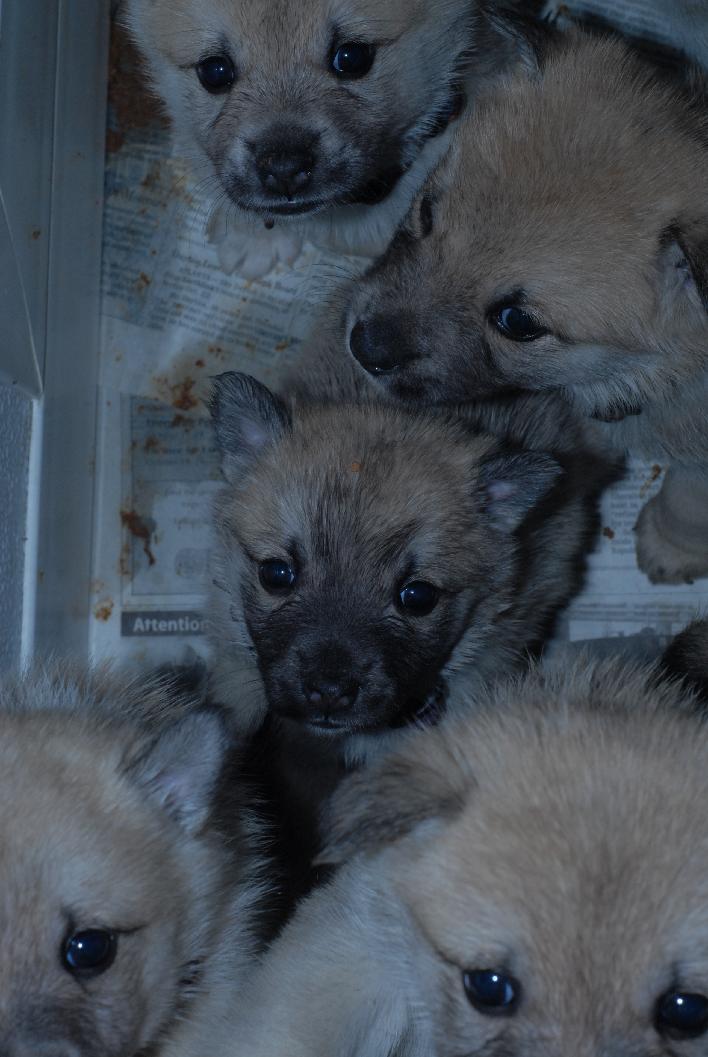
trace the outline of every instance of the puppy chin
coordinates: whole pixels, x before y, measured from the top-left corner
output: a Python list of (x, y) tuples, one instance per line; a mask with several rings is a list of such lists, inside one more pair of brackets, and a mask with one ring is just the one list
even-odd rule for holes
[(369, 168), (361, 163), (356, 167), (362, 171), (361, 177), (350, 171), (343, 174), (340, 166), (336, 173), (337, 179), (330, 179), (325, 171), (322, 179), (313, 181), (305, 194), (288, 196), (263, 195), (260, 187), (252, 185), (248, 177), (235, 171), (223, 181), (223, 187), (230, 200), (240, 211), (261, 217), (265, 220), (284, 220), (318, 214), (328, 209), (350, 206), (373, 206), (386, 201), (396, 188), (408, 168), (397, 159), (377, 170), (372, 163)]

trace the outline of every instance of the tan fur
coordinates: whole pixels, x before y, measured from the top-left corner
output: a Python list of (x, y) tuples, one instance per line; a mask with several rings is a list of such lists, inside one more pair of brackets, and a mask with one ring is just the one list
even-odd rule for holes
[[(572, 31), (542, 48), (536, 69), (519, 68), (463, 118), (449, 153), (413, 205), (406, 229), (352, 299), (349, 335), (358, 322), (374, 342), (373, 322), (389, 337), (389, 346), (372, 350), (360, 339), (359, 354), (376, 363), (377, 352), (399, 366), (376, 379), (391, 394), (451, 403), (509, 387), (559, 391), (586, 420), (588, 432), (622, 451), (664, 457), (699, 475), (708, 450), (705, 405), (708, 394), (708, 131), (705, 77), (672, 82), (657, 75), (621, 42)], [(653, 579), (676, 580), (708, 570), (705, 524), (708, 517), (708, 483), (690, 509), (672, 502), (678, 525), (654, 524), (657, 537), (639, 557)], [(497, 306), (519, 302), (549, 333), (520, 343), (507, 338), (490, 322)], [(424, 202), (432, 211), (432, 232), (424, 238), (419, 217)], [(683, 562), (670, 553), (662, 563), (661, 548), (673, 544), (686, 550)], [(682, 489), (686, 498), (696, 493), (695, 484)]]
[[(708, 994), (708, 822), (703, 806), (708, 796), (708, 729), (689, 693), (676, 684), (660, 683), (654, 669), (634, 670), (616, 661), (595, 665), (582, 664), (505, 685), (480, 701), (472, 717), (412, 736), (398, 755), (349, 780), (336, 799), (330, 860), (354, 857), (332, 884), (309, 898), (267, 957), (231, 1034), (211, 1049), (212, 1057), (324, 1057), (333, 1053), (366, 1057), (404, 1053), (424, 1057), (597, 1057), (637, 1055), (696, 1057), (706, 1051), (706, 1034), (691, 1040), (671, 1040), (656, 1027), (657, 1002), (669, 991)], [(515, 1014), (496, 1017), (480, 1013), (465, 997), (464, 971), (495, 968), (517, 979), (522, 992)]]
[[(209, 822), (210, 805), (227, 742), (215, 713), (197, 711), (187, 702), (176, 701), (170, 684), (131, 681), (105, 670), (95, 673), (58, 667), (0, 683), (0, 912), (3, 940), (0, 950), (0, 1050), (5, 1057), (133, 1057), (138, 1052), (157, 1056), (168, 1038), (173, 1054), (233, 999), (240, 975), (255, 947), (255, 905), (261, 891), (255, 868), (257, 853), (246, 841), (229, 846)], [(118, 938), (114, 963), (97, 976), (74, 977), (61, 962), (67, 937), (91, 929), (113, 930)]]
[[(212, 184), (223, 207), (214, 222), (215, 238), (222, 244), (222, 259), (237, 262), (240, 253), (228, 243), (249, 238), (243, 222), (252, 219), (251, 239), (259, 237), (245, 266), (268, 271), (268, 234), (262, 229), (262, 218), (277, 219), (279, 229), (270, 251), (292, 259), (303, 236), (347, 252), (379, 254), (384, 249), (418, 189), (449, 143), (448, 131), (430, 138), (440, 115), (464, 85), (471, 95), (513, 59), (518, 48), (503, 27), (485, 14), (486, 4), (472, 0), (327, 0), (292, 3), (288, 0), (128, 0), (126, 22), (145, 55), (154, 86), (168, 108), (178, 140)], [(254, 160), (264, 146), (272, 154), (282, 149), (313, 151), (310, 185), (289, 200), (263, 192)], [(332, 48), (349, 40), (375, 43), (378, 48), (372, 71), (357, 80), (339, 80), (330, 69)], [(235, 64), (238, 79), (226, 95), (211, 95), (200, 86), (195, 70), (198, 61), (215, 54), (228, 54)], [(295, 238), (295, 244), (282, 246), (284, 235)], [(384, 195), (394, 173), (399, 181)]]
[[(248, 377), (231, 374), (218, 378), (213, 415), (227, 483), (215, 504), (214, 586), (209, 607), (216, 698), (233, 707), (241, 730), (257, 729), (269, 712), (305, 723), (309, 712), (301, 699), (306, 682), (319, 678), (336, 643), (336, 676), (359, 684), (358, 697), (338, 729), (339, 750), (353, 759), (379, 749), (444, 686), (449, 708), (456, 707), (457, 688), (487, 681), (527, 663), (527, 653), (541, 644), (555, 613), (578, 586), (582, 557), (592, 533), (598, 466), (582, 457), (562, 469), (547, 452), (547, 422), (558, 410), (541, 397), (517, 405), (515, 418), (502, 408), (480, 419), (418, 413), (365, 401), (359, 405), (302, 401), (290, 407)], [(408, 579), (430, 582), (441, 591), (437, 607), (425, 617), (412, 617), (396, 609), (397, 594)], [(258, 580), (259, 563), (274, 558), (295, 563), (300, 579), (288, 597), (269, 596)], [(516, 445), (489, 435), (491, 429)]]

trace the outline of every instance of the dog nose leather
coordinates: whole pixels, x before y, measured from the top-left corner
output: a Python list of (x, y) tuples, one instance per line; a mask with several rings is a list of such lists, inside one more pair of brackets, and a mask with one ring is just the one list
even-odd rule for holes
[(345, 685), (334, 681), (322, 680), (305, 687), (305, 693), (308, 703), (329, 714), (346, 711), (353, 705), (357, 697), (359, 688), (353, 681)]
[(416, 358), (415, 351), (411, 346), (408, 329), (396, 317), (382, 316), (375, 316), (369, 319), (359, 320), (352, 329), (350, 336), (350, 350), (359, 363), (370, 373), (375, 374), (390, 371)]
[(258, 158), (257, 163), (258, 174), (263, 189), (273, 196), (291, 198), (305, 190), (311, 182), (314, 165), (314, 156), (306, 151), (270, 151), (262, 153)]

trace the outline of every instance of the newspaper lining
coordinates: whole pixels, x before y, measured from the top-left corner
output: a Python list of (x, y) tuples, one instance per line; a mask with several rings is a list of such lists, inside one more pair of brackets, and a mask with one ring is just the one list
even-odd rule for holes
[[(94, 563), (91, 654), (157, 661), (178, 657), (187, 645), (204, 653), (203, 599), (209, 573), (210, 507), (221, 476), (205, 405), (211, 376), (227, 369), (245, 370), (271, 385), (309, 330), (314, 310), (326, 299), (343, 261), (307, 245), (293, 267), (277, 266), (266, 279), (249, 281), (222, 271), (215, 248), (206, 239), (209, 202), (172, 153), (168, 130), (154, 122), (121, 132), (107, 158)], [(623, 481), (608, 491), (603, 500), (601, 537), (590, 559), (586, 588), (562, 616), (557, 640), (602, 644), (622, 636), (643, 652), (655, 652), (708, 603), (708, 581), (682, 586), (652, 586), (635, 565), (633, 527), (642, 504), (659, 489), (665, 468), (659, 463), (633, 462)], [(656, 4), (637, 2), (624, 5), (647, 32)], [(347, 261), (349, 272), (362, 263)]]

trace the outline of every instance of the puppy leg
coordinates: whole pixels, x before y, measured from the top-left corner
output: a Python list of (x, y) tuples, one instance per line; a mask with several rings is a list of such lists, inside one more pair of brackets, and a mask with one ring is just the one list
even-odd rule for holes
[(211, 216), (207, 231), (208, 239), (216, 248), (221, 268), (228, 274), (236, 273), (246, 279), (257, 279), (269, 274), (278, 262), (291, 266), (302, 250), (303, 238), (297, 229), (289, 225), (277, 224), (270, 230), (261, 222), (239, 217), (232, 206), (227, 203), (216, 208)]
[(690, 582), (696, 578), (708, 576), (708, 474), (701, 466), (681, 466), (669, 467), (660, 492), (644, 506), (637, 522), (637, 562), (653, 583), (673, 583)]

